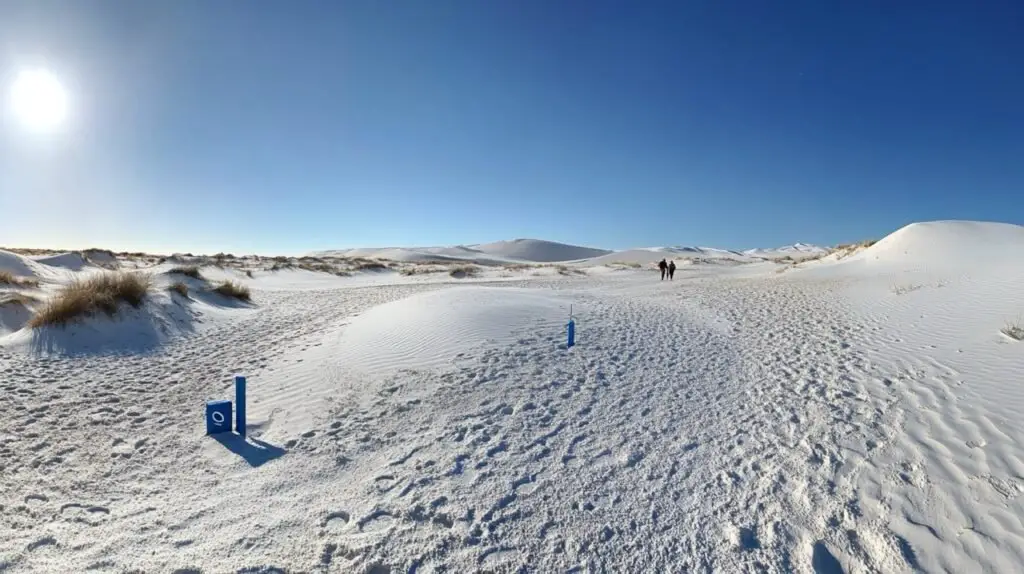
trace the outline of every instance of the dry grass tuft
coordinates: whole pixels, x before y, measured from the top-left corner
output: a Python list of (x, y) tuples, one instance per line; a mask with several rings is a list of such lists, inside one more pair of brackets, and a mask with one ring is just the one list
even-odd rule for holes
[(436, 267), (416, 264), (416, 265), (407, 266), (400, 269), (399, 273), (404, 276), (410, 276), (435, 273), (442, 271), (443, 270)]
[(333, 274), (336, 270), (333, 266), (323, 262), (317, 262), (315, 263), (303, 263), (299, 264), (299, 268), (305, 270), (313, 272), (319, 272)]
[(189, 291), (188, 286), (184, 283), (179, 281), (175, 283), (168, 287), (168, 290), (173, 293), (177, 293), (183, 297), (188, 297)]
[(36, 328), (47, 326), (62, 326), (102, 312), (111, 317), (115, 315), (121, 304), (125, 303), (135, 308), (140, 307), (152, 286), (150, 275), (134, 272), (106, 272), (83, 279), (77, 279), (64, 287), (47, 302), (42, 308), (29, 322), (29, 327)]
[(39, 281), (33, 278), (21, 277), (16, 276), (7, 271), (0, 270), (0, 285), (8, 285), (16, 287), (20, 287), (35, 288), (39, 286)]
[(614, 261), (607, 264), (608, 267), (628, 268), (633, 269), (638, 269), (642, 267), (641, 263), (633, 261)]
[(473, 277), (477, 276), (480, 270), (478, 266), (472, 265), (460, 265), (451, 268), (449, 271), (449, 276), (456, 278)]
[(560, 275), (568, 276), (579, 275), (586, 275), (586, 272), (582, 269), (568, 266), (564, 265), (558, 265), (554, 267)]
[(1024, 341), (1024, 327), (1019, 319), (1017, 322), (1009, 322), (1001, 329), (1001, 333), (1017, 341)]
[(251, 301), (251, 293), (249, 288), (241, 284), (235, 283), (231, 281), (226, 281), (211, 290), (222, 295), (247, 302)]
[(171, 269), (168, 273), (173, 274), (178, 274), (199, 280), (205, 280), (201, 273), (199, 267), (194, 265), (192, 266), (180, 266)]
[(378, 261), (362, 260), (355, 263), (354, 269), (360, 271), (370, 271), (383, 270), (388, 268), (387, 265), (382, 262)]
[(901, 295), (909, 293), (923, 288), (925, 285), (917, 284), (908, 284), (904, 285), (894, 285), (890, 288), (892, 292), (897, 295)]

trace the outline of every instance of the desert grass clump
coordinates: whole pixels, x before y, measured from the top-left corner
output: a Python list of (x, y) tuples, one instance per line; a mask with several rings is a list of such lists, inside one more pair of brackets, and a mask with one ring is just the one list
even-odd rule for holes
[(1024, 341), (1024, 326), (1019, 319), (1017, 322), (1008, 322), (1001, 330), (1001, 332), (1008, 337), (1017, 341)]
[(0, 285), (6, 285), (16, 287), (37, 288), (39, 285), (38, 279), (16, 276), (9, 272), (8, 271), (0, 270)]
[(586, 273), (583, 269), (572, 267), (565, 265), (556, 265), (555, 268), (558, 274), (565, 276), (582, 275), (586, 275)]
[(185, 283), (178, 281), (168, 287), (168, 291), (175, 293), (183, 297), (188, 297), (189, 291), (188, 287)]
[(204, 278), (202, 275), (198, 266), (193, 265), (191, 266), (180, 266), (172, 268), (169, 272), (171, 274), (177, 274), (186, 276), (198, 280), (203, 280)]
[(923, 288), (925, 286), (918, 284), (908, 284), (904, 285), (893, 285), (890, 290), (896, 295), (901, 295), (909, 293)]
[(354, 269), (360, 271), (370, 271), (383, 270), (388, 268), (387, 265), (379, 261), (364, 260), (356, 262)]
[(336, 269), (332, 266), (323, 262), (318, 262), (314, 263), (301, 263), (298, 268), (313, 272), (319, 272), (332, 274)]
[(400, 268), (399, 273), (404, 276), (410, 276), (433, 273), (441, 271), (437, 268), (418, 264)]
[(213, 291), (224, 296), (247, 302), (251, 301), (251, 293), (249, 288), (241, 284), (230, 281), (225, 281), (213, 289)]
[(454, 278), (475, 277), (479, 272), (479, 267), (472, 265), (461, 265), (450, 268), (449, 275)]
[(48, 326), (63, 326), (102, 312), (112, 318), (123, 303), (135, 308), (140, 308), (153, 285), (150, 275), (136, 272), (105, 272), (82, 279), (76, 279), (56, 293), (29, 322), (29, 326), (33, 328)]

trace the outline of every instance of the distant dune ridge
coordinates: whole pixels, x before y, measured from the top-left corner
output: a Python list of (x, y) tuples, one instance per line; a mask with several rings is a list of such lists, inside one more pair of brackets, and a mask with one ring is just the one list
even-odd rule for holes
[(515, 239), (484, 244), (443, 247), (412, 247), (362, 248), (314, 252), (315, 256), (364, 257), (407, 262), (449, 260), (469, 261), (485, 264), (516, 262), (525, 263), (574, 263), (600, 265), (612, 262), (652, 263), (664, 258), (731, 259), (740, 262), (755, 261), (790, 255), (815, 255), (829, 252), (828, 248), (799, 243), (774, 249), (756, 249), (740, 251), (709, 247), (681, 246), (640, 248), (617, 251), (534, 239)]

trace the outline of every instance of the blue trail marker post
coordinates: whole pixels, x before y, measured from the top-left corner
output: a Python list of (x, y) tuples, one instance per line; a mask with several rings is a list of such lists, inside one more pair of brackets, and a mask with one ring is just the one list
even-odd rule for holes
[(575, 344), (575, 324), (574, 319), (572, 315), (572, 306), (570, 306), (570, 319), (567, 327), (568, 329), (567, 348), (572, 348)]
[(235, 416), (236, 414), (235, 429), (239, 435), (244, 437), (246, 433), (246, 378), (243, 376), (236, 376), (235, 381), (236, 399)]
[(206, 426), (207, 434), (215, 434), (232, 431), (232, 403), (228, 400), (219, 400), (217, 401), (208, 401), (206, 405)]

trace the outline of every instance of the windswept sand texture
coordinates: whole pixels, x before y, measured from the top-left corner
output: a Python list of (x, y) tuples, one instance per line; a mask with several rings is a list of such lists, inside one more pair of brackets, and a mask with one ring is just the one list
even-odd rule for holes
[[(682, 248), (642, 249), (570, 259), (573, 272), (549, 265), (546, 254), (470, 246), (369, 271), (348, 260), (269, 270), (270, 261), (250, 258), (201, 267), (202, 279), (189, 279), (190, 298), (168, 293), (174, 263), (113, 262), (154, 273), (154, 290), (144, 307), (54, 330), (8, 329), (0, 340), (0, 572), (799, 572), (1024, 572), (1024, 344), (999, 331), (1024, 317), (1024, 227), (976, 222), (932, 222), (908, 226), (873, 244), (833, 253), (808, 246), (715, 256)], [(78, 272), (68, 262), (0, 252), (0, 270), (43, 279), (39, 288), (0, 287), (0, 294), (29, 293), (43, 302), (76, 274), (104, 272), (87, 258)], [(204, 436), (203, 403), (233, 396), (231, 376), (248, 375), (250, 438)], [(481, 263), (472, 274), (400, 272), (445, 253), (461, 264)], [(252, 289), (251, 305), (218, 297), (207, 289), (228, 278)], [(651, 262), (693, 252), (672, 282), (659, 280)], [(565, 349), (565, 327), (571, 304), (577, 321), (577, 347)], [(334, 257), (373, 257), (373, 253), (335, 252)], [(778, 262), (786, 252), (813, 255)]]

